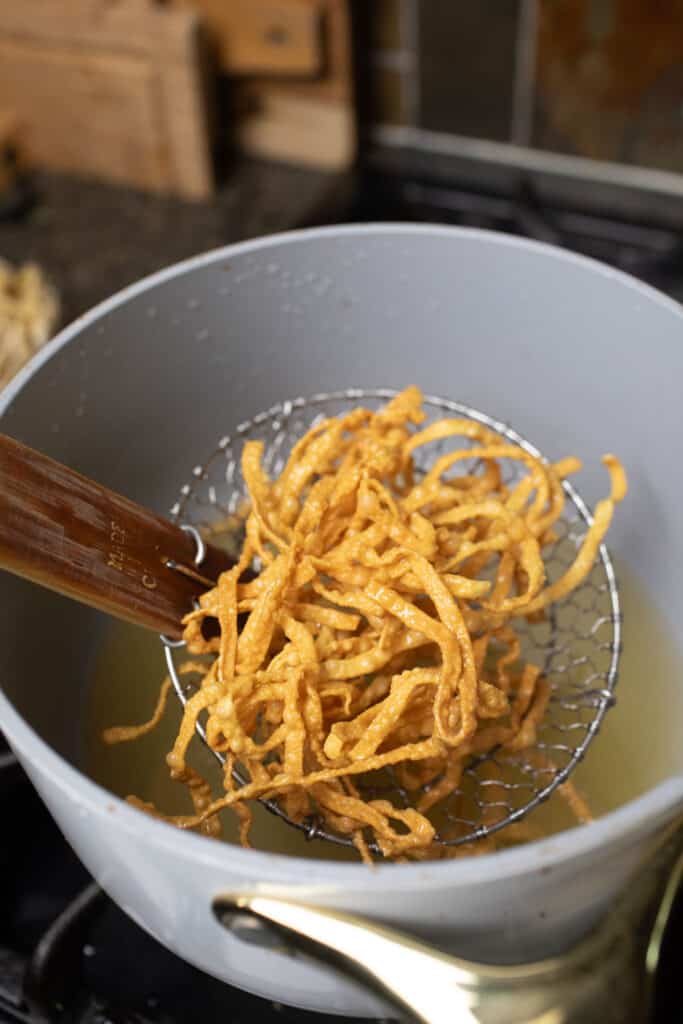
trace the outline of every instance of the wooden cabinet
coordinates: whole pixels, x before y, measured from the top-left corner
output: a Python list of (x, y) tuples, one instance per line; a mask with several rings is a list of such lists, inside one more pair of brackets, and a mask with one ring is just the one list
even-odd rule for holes
[(43, 166), (97, 176), (158, 191), (174, 191), (191, 198), (210, 194), (213, 182), (198, 37), (199, 20), (193, 12), (160, 7), (148, 0), (123, 0), (117, 4), (101, 0), (22, 0), (21, 4), (0, 3), (0, 106), (15, 118), (29, 159)]
[(348, 0), (173, 0), (178, 5), (191, 8), (203, 15), (223, 71), (235, 79), (240, 115), (233, 132), (242, 150), (256, 156), (334, 169), (344, 167), (352, 161), (355, 151), (355, 121), (353, 103), (350, 12)]
[(251, 75), (258, 74), (305, 77), (317, 76), (323, 71), (323, 3), (319, 0), (175, 0), (178, 5), (190, 8), (201, 14), (210, 33), (222, 71), (234, 75)]
[(350, 23), (347, 0), (160, 0), (0, 0), (0, 115), (10, 114), (18, 125), (28, 158), (38, 165), (95, 176), (117, 182), (199, 198), (212, 194), (213, 177), (206, 83), (210, 80), (202, 34), (207, 34), (222, 72), (231, 76), (238, 103), (216, 113), (216, 124), (248, 153), (266, 158), (332, 168), (344, 167), (353, 159), (355, 143), (352, 85)]
[[(333, 169), (347, 167), (355, 156), (356, 134), (354, 106), (350, 9), (347, 0), (315, 0), (321, 19), (322, 69), (318, 76), (305, 79), (280, 80), (264, 75), (245, 80), (241, 86), (247, 112), (237, 125), (237, 136), (242, 148), (255, 155)], [(298, 0), (296, 2), (313, 4), (314, 0)]]

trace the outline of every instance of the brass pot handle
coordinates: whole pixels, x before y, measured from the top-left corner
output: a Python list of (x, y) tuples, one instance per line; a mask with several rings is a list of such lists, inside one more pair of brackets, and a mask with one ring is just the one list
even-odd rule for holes
[[(567, 958), (517, 966), (496, 966), (474, 963), (448, 955), (389, 928), (336, 911), (257, 894), (227, 894), (216, 899), (212, 908), (219, 921), (229, 930), (250, 941), (281, 950), (312, 953), (316, 959), (326, 961), (356, 977), (425, 1024), (560, 1024), (575, 1019), (577, 1008), (572, 988), (572, 972), (567, 970)], [(569, 955), (578, 970), (605, 949), (606, 934), (602, 931)], [(270, 937), (257, 938), (259, 930)]]
[[(657, 913), (652, 926), (646, 951), (645, 962), (649, 1003), (653, 1004), (655, 984), (665, 938), (679, 893), (683, 890), (683, 848), (682, 846), (674, 864), (667, 876)], [(680, 837), (683, 841), (683, 829)]]

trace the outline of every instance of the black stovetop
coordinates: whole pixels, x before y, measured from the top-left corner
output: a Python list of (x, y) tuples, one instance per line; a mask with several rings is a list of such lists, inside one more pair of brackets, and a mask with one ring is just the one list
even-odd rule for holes
[[(167, 951), (129, 919), (99, 890), (60, 833), (0, 738), (0, 1023), (75, 1024), (237, 1024), (242, 1022), (332, 1024), (341, 1020), (273, 1004), (215, 981)], [(389, 177), (368, 173), (336, 191), (335, 205), (322, 207), (306, 223), (394, 220), (451, 223), (502, 230), (557, 243), (603, 260), (631, 273), (683, 300), (683, 245), (677, 231), (544, 206), (525, 183), (506, 195), (479, 192), (414, 177)], [(680, 951), (683, 946), (683, 893), (679, 897), (663, 960), (655, 1020), (659, 1024), (683, 1020), (679, 981)], [(673, 1016), (662, 1007), (678, 1007)]]
[(62, 836), (21, 769), (13, 763), (0, 736), (0, 820), (2, 824), (0, 862), (0, 1024), (197, 1024), (293, 1024), (338, 1024), (340, 1019), (283, 1007), (222, 984), (173, 955), (142, 930), (97, 887)]
[(683, 234), (673, 225), (683, 217), (683, 209), (672, 210), (670, 225), (660, 217), (656, 223), (634, 217), (628, 220), (612, 212), (599, 215), (574, 205), (560, 204), (545, 199), (531, 178), (510, 175), (503, 190), (476, 189), (423, 174), (389, 173), (369, 167), (356, 174), (351, 187), (330, 192), (328, 202), (321, 203), (307, 223), (394, 221), (448, 224), (500, 231), (557, 245), (607, 263), (640, 279), (683, 302)]

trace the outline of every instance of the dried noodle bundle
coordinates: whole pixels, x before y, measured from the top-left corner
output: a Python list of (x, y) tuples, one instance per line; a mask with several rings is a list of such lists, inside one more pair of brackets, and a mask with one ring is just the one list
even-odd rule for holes
[(49, 339), (59, 317), (59, 300), (55, 290), (38, 267), (30, 263), (16, 269), (0, 258), (0, 388), (4, 387), (21, 368)]

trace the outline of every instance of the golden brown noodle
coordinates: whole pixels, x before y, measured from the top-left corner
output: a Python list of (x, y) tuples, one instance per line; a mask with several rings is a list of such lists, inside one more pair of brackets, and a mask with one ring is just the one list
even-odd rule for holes
[[(413, 386), (375, 413), (362, 409), (316, 424), (295, 446), (278, 480), (269, 480), (262, 467), (263, 441), (247, 441), (241, 463), (250, 501), (242, 551), (236, 568), (224, 573), (184, 621), (187, 646), (192, 655), (214, 655), (210, 665), (188, 666), (202, 675), (198, 691), (186, 704), (177, 739), (166, 760), (173, 777), (189, 784), (196, 813), (166, 818), (183, 828), (206, 827), (227, 806), (239, 813), (241, 840), (246, 846), (251, 818), (247, 800), (276, 797), (295, 822), (317, 813), (327, 828), (350, 837), (365, 861), (371, 859), (367, 842), (375, 843), (387, 858), (454, 855), (433, 843), (436, 827), (428, 815), (458, 788), (467, 758), (499, 747), (511, 752), (533, 747), (551, 691), (537, 666), (523, 662), (513, 620), (542, 617), (545, 608), (577, 587), (590, 571), (618, 501), (626, 494), (626, 476), (615, 456), (603, 457), (611, 478), (611, 496), (600, 502), (572, 566), (548, 587), (542, 553), (555, 538), (552, 529), (564, 510), (563, 478), (581, 467), (575, 457), (550, 465), (501, 439), (486, 427), (467, 419), (444, 419), (416, 432), (424, 418), (421, 393)], [(187, 749), (203, 712), (209, 746), (225, 755), (224, 794), (214, 800), (186, 762)], [(384, 799), (364, 799), (356, 778), (394, 765), (404, 789), (414, 794), (414, 807), (401, 808)], [(452, 437), (474, 442), (438, 458), (420, 480), (412, 456), (423, 444)], [(112, 743), (149, 731), (161, 716), (168, 689), (167, 680), (151, 722), (136, 728), (109, 730), (105, 738)], [(525, 473), (512, 488), (504, 483), (500, 460), (514, 460)], [(561, 791), (580, 819), (590, 814), (570, 783)], [(444, 475), (467, 460), (477, 460), (477, 471)], [(203, 638), (208, 619), (218, 620), (219, 637)], [(231, 774), (236, 765), (250, 781), (237, 789)], [(258, 559), (257, 578), (241, 583), (242, 573)], [(458, 853), (494, 848), (494, 839)], [(486, 824), (496, 824), (496, 809), (488, 809)], [(499, 780), (491, 766), (493, 793)], [(529, 834), (521, 825), (509, 833)]]

